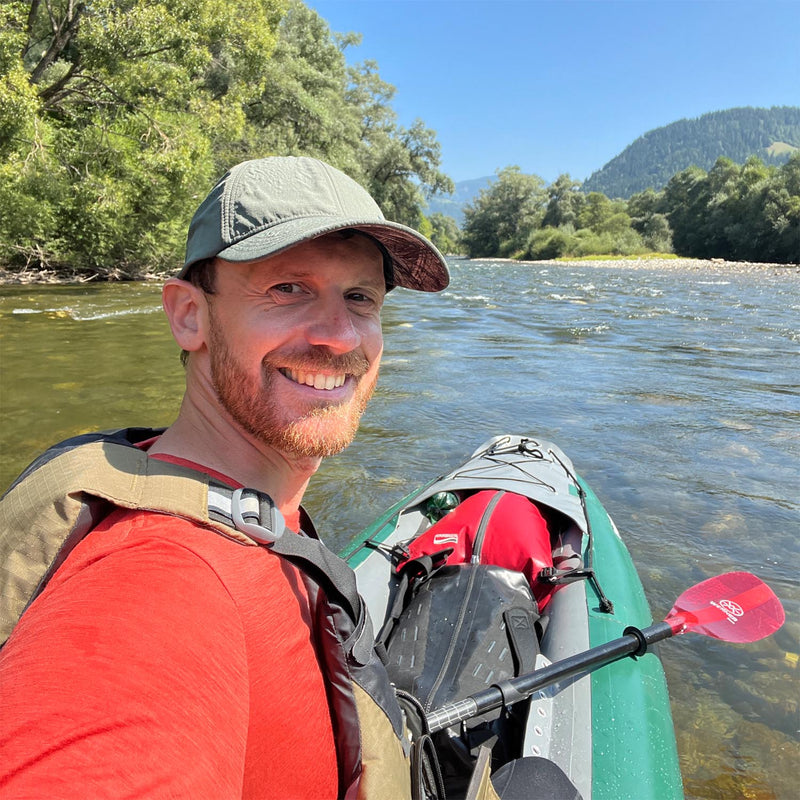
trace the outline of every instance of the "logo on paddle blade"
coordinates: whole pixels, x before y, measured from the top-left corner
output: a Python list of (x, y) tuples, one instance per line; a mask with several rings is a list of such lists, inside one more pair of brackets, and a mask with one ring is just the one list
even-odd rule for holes
[(734, 601), (723, 599), (718, 603), (712, 600), (710, 604), (725, 613), (727, 619), (731, 624), (735, 624), (738, 618), (744, 616), (744, 611), (740, 605)]

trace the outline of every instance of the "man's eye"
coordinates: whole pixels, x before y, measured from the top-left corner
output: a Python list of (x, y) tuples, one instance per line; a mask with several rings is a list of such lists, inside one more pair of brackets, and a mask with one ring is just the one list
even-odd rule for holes
[(284, 284), (279, 284), (273, 287), (273, 290), (282, 293), (289, 294), (294, 293), (300, 291), (300, 287), (296, 284), (292, 283), (282, 283)]

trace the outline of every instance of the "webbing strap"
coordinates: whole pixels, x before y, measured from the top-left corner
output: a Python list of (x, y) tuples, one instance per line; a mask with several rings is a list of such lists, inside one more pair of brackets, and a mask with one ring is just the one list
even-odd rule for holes
[(7, 492), (0, 506), (0, 644), (5, 640), (23, 612), (75, 546), (113, 507), (145, 510), (177, 516), (200, 523), (244, 545), (265, 546), (311, 575), (329, 597), (335, 598), (356, 625), (364, 615), (352, 570), (316, 539), (301, 535), (284, 535), (285, 521), (269, 496), (252, 489), (235, 489), (210, 480), (205, 473), (150, 457), (134, 445), (129, 430), (103, 434), (94, 434), (70, 440), (44, 453)]
[(537, 618), (529, 607), (515, 606), (503, 612), (504, 619), (509, 640), (513, 649), (517, 668), (517, 675), (525, 674), (534, 670), (536, 657), (539, 652), (538, 641), (535, 625)]

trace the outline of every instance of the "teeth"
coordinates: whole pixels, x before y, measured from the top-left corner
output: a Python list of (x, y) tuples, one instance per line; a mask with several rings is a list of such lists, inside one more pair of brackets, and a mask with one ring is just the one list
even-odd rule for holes
[(344, 384), (346, 375), (330, 375), (307, 373), (290, 369), (285, 369), (281, 372), (291, 380), (297, 383), (310, 386), (319, 390), (331, 390), (339, 387)]

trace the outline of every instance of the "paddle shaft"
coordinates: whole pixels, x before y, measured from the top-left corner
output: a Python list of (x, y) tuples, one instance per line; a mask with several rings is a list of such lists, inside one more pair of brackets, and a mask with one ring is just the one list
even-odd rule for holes
[(535, 671), (492, 686), (461, 700), (449, 703), (428, 713), (427, 720), (430, 732), (434, 733), (486, 712), (528, 697), (534, 692), (564, 679), (616, 661), (630, 655), (643, 655), (649, 645), (673, 636), (680, 628), (664, 620), (641, 630), (628, 628), (623, 636), (617, 639), (554, 663)]

